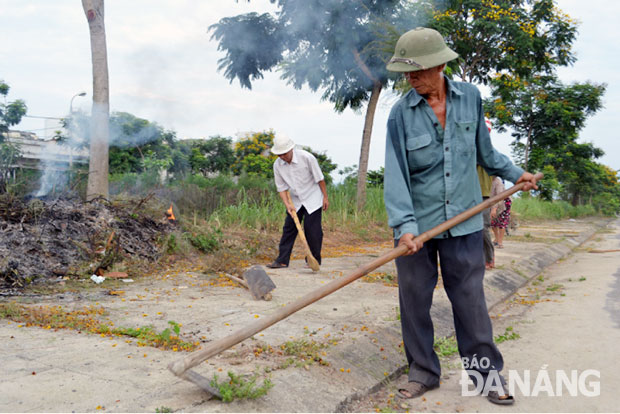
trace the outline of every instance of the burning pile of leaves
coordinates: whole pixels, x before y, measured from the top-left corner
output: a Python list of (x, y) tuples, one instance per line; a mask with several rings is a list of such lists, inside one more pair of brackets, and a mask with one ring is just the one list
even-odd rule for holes
[(89, 202), (84, 202), (77, 198), (45, 199), (22, 199), (3, 194), (0, 198), (0, 289), (20, 288), (35, 281), (40, 282), (67, 276), (82, 276), (90, 274), (101, 274), (115, 263), (128, 259), (137, 260), (156, 261), (162, 254), (161, 244), (165, 237), (174, 227), (160, 209), (159, 217), (146, 213), (146, 199), (109, 202), (104, 199), (95, 199)]

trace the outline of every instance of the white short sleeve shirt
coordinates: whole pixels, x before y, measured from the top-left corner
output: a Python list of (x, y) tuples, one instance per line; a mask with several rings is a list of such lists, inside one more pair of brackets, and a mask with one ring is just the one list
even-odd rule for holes
[(288, 190), (290, 192), (293, 203), (297, 212), (303, 205), (309, 214), (322, 207), (323, 201), (323, 195), (318, 184), (320, 181), (324, 180), (324, 176), (315, 157), (310, 153), (301, 149), (294, 149), (292, 160), (290, 164), (279, 158), (273, 163), (274, 175), (277, 191), (280, 192)]

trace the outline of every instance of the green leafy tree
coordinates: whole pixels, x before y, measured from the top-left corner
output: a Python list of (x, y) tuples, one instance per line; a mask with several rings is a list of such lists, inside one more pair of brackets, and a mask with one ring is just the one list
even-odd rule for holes
[(0, 143), (5, 142), (5, 133), (8, 133), (9, 127), (20, 123), (22, 118), (27, 113), (27, 107), (24, 101), (20, 99), (15, 100), (11, 102), (7, 102), (7, 98), (10, 88), (3, 80), (0, 80), (0, 94), (2, 101), (0, 104)]
[(169, 168), (168, 171), (173, 174), (175, 178), (181, 178), (192, 172), (190, 160), (192, 148), (191, 143), (192, 140), (175, 140), (173, 145), (171, 147), (171, 152), (172, 164)]
[(263, 77), (264, 72), (276, 68), (281, 71), (283, 80), (298, 90), (306, 84), (312, 91), (322, 90), (322, 99), (332, 102), (336, 111), (341, 112), (348, 108), (358, 110), (367, 103), (358, 171), (357, 204), (359, 210), (365, 205), (365, 187), (371, 136), (375, 110), (381, 92), (393, 76), (385, 70), (385, 63), (391, 54), (377, 41), (384, 37), (390, 37), (390, 27), (397, 25), (407, 16), (409, 24), (403, 26), (414, 27), (415, 14), (404, 14), (402, 4), (409, 3), (398, 0), (360, 0), (352, 1), (330, 0), (277, 0), (278, 10), (277, 15), (251, 13), (225, 18), (210, 27), (212, 38), (219, 42), (219, 49), (225, 52), (225, 56), (219, 60), (219, 68), (230, 81), (238, 79), (242, 87), (251, 88), (252, 81)]
[[(160, 167), (159, 169), (167, 169), (173, 165), (172, 150), (175, 140), (175, 133), (171, 131), (166, 131), (157, 124), (125, 112), (114, 112), (110, 119), (110, 173), (144, 172), (150, 170), (146, 165), (155, 161)], [(150, 161), (145, 160), (149, 153)]]
[(538, 192), (539, 198), (547, 201), (551, 201), (557, 197), (561, 189), (561, 185), (558, 179), (557, 173), (554, 167), (550, 165), (545, 165), (542, 170), (543, 175), (543, 179), (538, 182), (538, 186), (539, 188)]
[(369, 185), (377, 187), (383, 187), (384, 183), (384, 167), (380, 167), (380, 169), (376, 170), (372, 170), (368, 172), (368, 175), (367, 180)]
[(556, 169), (558, 173), (558, 179), (562, 185), (560, 192), (560, 196), (565, 200), (569, 201), (574, 205), (579, 205), (591, 201), (591, 197), (601, 186), (600, 164), (594, 161), (603, 155), (603, 151), (590, 143), (582, 143), (570, 142), (563, 146), (548, 154), (544, 157), (545, 161)]
[(218, 136), (212, 137), (207, 140), (196, 140), (191, 149), (191, 153), (189, 160), (192, 171), (197, 172), (205, 176), (214, 173), (228, 173), (235, 160), (235, 154), (231, 138)]
[(509, 127), (514, 140), (512, 146), (514, 155), (526, 169), (534, 171), (552, 167), (546, 171), (553, 175), (542, 184), (545, 190), (540, 196), (548, 200), (557, 192), (565, 199), (576, 205), (590, 199), (590, 195), (600, 186), (600, 165), (595, 160), (603, 156), (603, 151), (590, 143), (578, 143), (579, 133), (584, 126), (587, 118), (597, 112), (602, 106), (602, 97), (606, 89), (605, 84), (575, 83), (566, 86), (553, 75), (534, 75), (524, 79), (502, 73), (491, 80), (492, 96), (484, 103), (489, 115), (498, 121), (496, 126), (499, 131), (504, 131)]
[(496, 127), (501, 133), (509, 127), (514, 138), (513, 147), (515, 154), (525, 168), (530, 170), (541, 169), (547, 156), (551, 153), (564, 150), (564, 146), (575, 141), (587, 118), (597, 112), (602, 106), (602, 97), (606, 89), (606, 84), (576, 83), (565, 85), (552, 75), (535, 75), (524, 79), (506, 74), (501, 74), (491, 79), (492, 95), (485, 103), (485, 108), (490, 117), (496, 119)]
[(354, 185), (357, 181), (357, 165), (353, 165), (351, 166), (347, 166), (337, 171), (342, 178), (342, 185), (349, 186)]
[(275, 134), (271, 129), (270, 131), (260, 132), (252, 134), (236, 142), (234, 147), (235, 155), (235, 161), (232, 166), (232, 170), (235, 175), (239, 175), (244, 172), (253, 175), (257, 175), (265, 177), (273, 177), (272, 164), (278, 157), (270, 152)]
[(596, 189), (597, 192), (592, 195), (591, 202), (601, 213), (608, 215), (617, 214), (620, 210), (620, 184), (617, 171), (607, 166), (599, 164), (599, 178), (600, 188)]
[(517, 76), (524, 77), (531, 73), (552, 73), (557, 66), (565, 66), (573, 63), (575, 58), (572, 52), (572, 46), (577, 34), (577, 23), (555, 6), (555, 0), (448, 0), (444, 2), (424, 2), (420, 5), (429, 15), (429, 25), (443, 34), (448, 45), (459, 54), (460, 58), (449, 63), (450, 72), (465, 81), (485, 84), (497, 73), (507, 73)]
[(9, 127), (20, 123), (22, 118), (27, 113), (27, 107), (24, 101), (19, 99), (11, 102), (7, 102), (7, 98), (10, 88), (4, 81), (0, 80), (0, 94), (2, 101), (0, 104), (0, 194), (7, 191), (7, 185), (6, 178), (16, 159), (19, 158), (21, 152), (19, 146), (5, 139), (5, 134), (8, 134)]
[(240, 160), (239, 164), (243, 172), (249, 176), (255, 176), (269, 178), (273, 178), (273, 160), (270, 159), (262, 155), (253, 154), (249, 154), (241, 160)]
[[(377, 170), (369, 170), (367, 174), (367, 185), (375, 187), (382, 187), (384, 184), (384, 167), (381, 167)], [(355, 184), (357, 181), (357, 165), (349, 166), (337, 171), (343, 178), (343, 185), (348, 186)]]

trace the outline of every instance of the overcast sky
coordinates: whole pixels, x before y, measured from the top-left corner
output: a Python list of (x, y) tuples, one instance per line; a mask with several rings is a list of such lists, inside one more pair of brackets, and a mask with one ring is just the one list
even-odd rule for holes
[[(217, 70), (217, 60), (223, 56), (207, 32), (207, 27), (222, 18), (248, 12), (274, 10), (268, 0), (238, 1), (225, 0), (106, 0), (105, 14), (110, 82), (111, 111), (126, 111), (175, 131), (178, 138), (206, 138), (216, 135), (235, 137), (239, 133), (272, 129), (289, 135), (297, 143), (327, 153), (340, 168), (358, 163), (364, 115), (347, 110), (344, 114), (334, 113), (331, 103), (320, 101), (320, 93), (293, 89), (280, 80), (278, 73), (267, 73), (264, 79), (253, 82), (253, 90), (242, 89), (236, 81), (231, 84)], [(89, 112), (92, 98), (92, 81), (88, 27), (80, 0), (0, 0), (0, 78), (10, 85), (9, 101), (20, 98), (26, 100), (29, 116), (62, 117), (68, 114), (72, 96), (84, 90), (88, 96), (73, 99), (73, 109)], [(607, 153), (600, 161), (616, 170), (620, 169), (620, 144), (612, 123), (619, 114), (618, 60), (620, 56), (618, 45), (620, 2), (608, 0), (560, 0), (557, 6), (581, 22), (575, 48), (578, 60), (574, 66), (558, 71), (563, 82), (590, 81), (608, 83), (608, 89), (604, 98), (605, 108), (589, 120), (581, 135), (583, 140), (593, 142)], [(383, 92), (374, 122), (369, 169), (378, 169), (384, 162), (385, 126), (389, 109), (397, 98), (389, 92)], [(26, 118), (15, 129), (32, 130), (43, 136), (55, 127), (38, 118)], [(497, 148), (508, 155), (510, 136), (496, 134), (491, 135)]]

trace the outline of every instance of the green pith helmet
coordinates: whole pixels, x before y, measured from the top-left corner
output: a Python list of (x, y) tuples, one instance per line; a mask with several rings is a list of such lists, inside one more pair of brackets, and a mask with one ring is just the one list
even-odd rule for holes
[(449, 48), (445, 43), (443, 38), (440, 33), (433, 29), (427, 28), (419, 27), (403, 34), (399, 39), (396, 44), (394, 56), (390, 60), (387, 65), (387, 70), (395, 72), (409, 72), (427, 69), (441, 65), (458, 57), (458, 54)]

